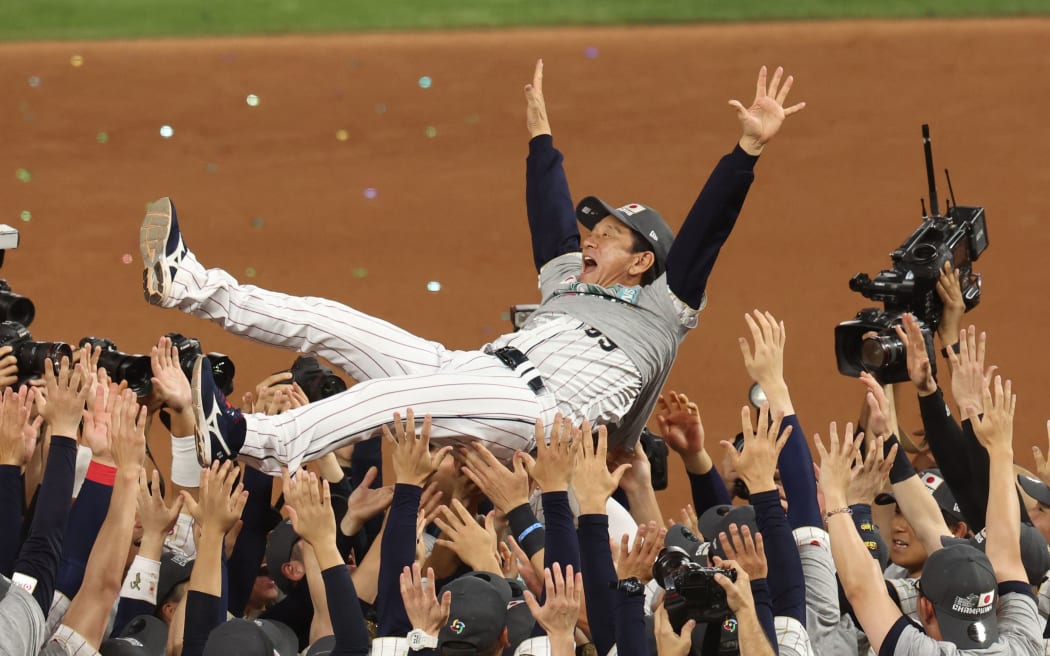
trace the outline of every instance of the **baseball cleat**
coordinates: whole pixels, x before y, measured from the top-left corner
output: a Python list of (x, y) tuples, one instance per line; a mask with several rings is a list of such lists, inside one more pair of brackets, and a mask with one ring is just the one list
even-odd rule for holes
[(246, 424), (242, 412), (230, 406), (214, 381), (210, 360), (204, 356), (199, 356), (194, 365), (191, 380), (191, 392), (195, 421), (194, 435), (198, 460), (201, 467), (208, 468), (214, 460), (220, 462), (235, 458), (244, 443), (246, 431)]
[(174, 301), (170, 296), (173, 277), (182, 260), (189, 252), (182, 239), (175, 208), (169, 198), (165, 197), (150, 204), (140, 230), (140, 249), (144, 264), (143, 279), (143, 289), (145, 298), (150, 304), (168, 306)]

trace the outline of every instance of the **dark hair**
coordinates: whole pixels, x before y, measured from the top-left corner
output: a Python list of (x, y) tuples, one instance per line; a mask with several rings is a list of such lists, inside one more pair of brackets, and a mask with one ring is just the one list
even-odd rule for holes
[(651, 245), (642, 234), (635, 230), (631, 229), (632, 244), (631, 249), (631, 253), (642, 253), (647, 251), (652, 252), (654, 257), (652, 265), (642, 274), (641, 285), (648, 285), (655, 281), (656, 277), (656, 254)]

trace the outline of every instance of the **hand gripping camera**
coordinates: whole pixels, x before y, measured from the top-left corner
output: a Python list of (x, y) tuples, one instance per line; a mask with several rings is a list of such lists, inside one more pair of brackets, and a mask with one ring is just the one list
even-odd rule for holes
[(56, 373), (63, 357), (68, 358), (72, 367), (73, 361), (73, 351), (69, 345), (61, 342), (36, 342), (23, 324), (13, 321), (2, 321), (0, 325), (0, 346), (10, 346), (17, 361), (18, 380), (13, 387), (17, 388), (25, 381), (35, 379), (44, 375), (46, 361), (50, 360)]
[(690, 618), (700, 623), (720, 623), (731, 613), (724, 590), (714, 579), (714, 574), (722, 574), (732, 581), (736, 580), (736, 570), (702, 566), (695, 562), (686, 550), (677, 546), (666, 546), (659, 554), (653, 566), (653, 576), (666, 592), (663, 602), (674, 630), (678, 633)]
[(923, 223), (891, 254), (892, 268), (880, 271), (873, 279), (864, 273), (854, 274), (849, 283), (850, 289), (869, 299), (883, 303), (883, 308), (866, 308), (859, 311), (854, 319), (840, 323), (835, 329), (835, 352), (839, 372), (848, 376), (857, 376), (863, 371), (870, 371), (881, 384), (907, 381), (906, 349), (895, 331), (905, 313), (912, 313), (919, 323), (932, 367), (936, 361), (933, 349), (933, 335), (942, 319), (943, 305), (935, 288), (945, 262), (958, 270), (961, 290), (967, 312), (980, 302), (981, 277), (973, 271), (973, 264), (988, 246), (984, 207), (957, 206), (949, 176), (948, 181), (950, 202), (945, 215), (940, 215), (934, 174), (929, 127), (924, 124), (922, 130), (930, 205), (929, 215), (923, 202)]
[[(149, 355), (129, 354), (119, 351), (114, 342), (106, 338), (94, 337), (83, 337), (79, 343), (79, 347), (88, 346), (101, 348), (99, 367), (105, 369), (114, 382), (127, 382), (128, 387), (140, 397), (147, 396), (152, 390), (152, 380), (153, 374), (151, 361)], [(169, 333), (165, 335), (171, 339), (178, 352), (179, 366), (187, 378), (191, 378), (194, 365), (197, 357), (204, 354), (198, 339), (185, 337), (177, 333)], [(232, 393), (235, 370), (234, 364), (228, 356), (218, 353), (207, 353), (212, 366), (212, 374), (217, 385), (226, 396)]]

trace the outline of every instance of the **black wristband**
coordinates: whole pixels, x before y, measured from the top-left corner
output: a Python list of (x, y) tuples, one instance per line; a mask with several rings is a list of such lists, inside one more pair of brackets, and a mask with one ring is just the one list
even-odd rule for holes
[(893, 445), (898, 445), (898, 448), (894, 463), (890, 471), (889, 478), (891, 483), (894, 484), (902, 482), (913, 476), (916, 476), (916, 472), (905, 454), (905, 450), (899, 441), (896, 435), (892, 435), (884, 441), (884, 455), (888, 454)]
[(957, 356), (960, 352), (960, 343), (956, 342), (949, 347), (947, 346), (942, 348), (940, 352), (943, 358), (950, 360), (948, 353), (948, 348), (952, 349)]
[(529, 558), (530, 558), (545, 547), (545, 529), (536, 517), (530, 505), (526, 503), (519, 506), (506, 513), (511, 532), (515, 540)]

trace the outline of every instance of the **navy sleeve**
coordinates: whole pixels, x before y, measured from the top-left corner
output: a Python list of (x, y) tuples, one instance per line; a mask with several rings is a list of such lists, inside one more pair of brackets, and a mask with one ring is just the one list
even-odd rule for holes
[(750, 503), (755, 508), (757, 526), (762, 535), (769, 573), (776, 573), (768, 578), (768, 590), (775, 614), (794, 618), (806, 626), (806, 603), (804, 575), (800, 556), (791, 528), (781, 505), (778, 490), (771, 490), (751, 495)]
[(88, 558), (108, 511), (113, 489), (112, 486), (86, 479), (83, 484), (68, 518), (65, 540), (56, 581), (56, 589), (70, 599), (74, 598), (81, 586)]
[(564, 573), (566, 565), (572, 565), (575, 572), (580, 572), (581, 556), (579, 543), (574, 534), (575, 529), (572, 511), (568, 501), (568, 492), (550, 492), (542, 494), (541, 498), (544, 512), (545, 530), (544, 566), (549, 569), (555, 561), (560, 564)]
[(411, 566), (415, 559), (416, 523), (422, 488), (414, 485), (397, 484), (380, 547), (381, 554), (376, 603), (378, 615), (378, 636), (405, 636), (412, 628), (403, 604), (400, 591), (400, 576), (404, 566)]
[[(383, 486), (382, 438), (376, 437), (359, 442), (354, 445), (353, 454), (349, 469), (351, 492), (358, 486), (372, 465), (377, 468), (378, 473), (370, 488), (377, 489)], [(365, 522), (364, 532), (358, 534), (362, 540), (361, 544), (353, 543), (356, 562), (360, 563), (364, 558), (366, 553), (381, 530), (384, 519), (384, 512)]]
[[(906, 616), (901, 616), (891, 627), (883, 641), (879, 651), (878, 656), (894, 656), (898, 642), (903, 631), (907, 628), (917, 626)], [(862, 629), (858, 623), (858, 627)]]
[(607, 515), (581, 515), (578, 519), (578, 534), (581, 557), (582, 576), (586, 601), (586, 612), (593, 640), (599, 654), (607, 654), (617, 641), (614, 627), (610, 625), (610, 618), (614, 617), (615, 605), (614, 591), (609, 588), (609, 583), (618, 580), (609, 545), (609, 527)]
[(693, 503), (697, 516), (701, 515), (707, 510), (717, 505), (732, 504), (732, 498), (727, 489), (724, 482), (716, 468), (712, 468), (707, 474), (696, 474), (687, 471)]
[(736, 146), (731, 153), (721, 158), (695, 201), (671, 247), (666, 264), (667, 283), (671, 291), (681, 300), (693, 308), (700, 308), (708, 279), (718, 255), (734, 226), (754, 177), (753, 169), (757, 159)]
[(997, 591), (999, 596), (1001, 597), (1007, 594), (1020, 594), (1026, 596), (1034, 601), (1037, 601), (1031, 585), (1024, 581), (1005, 581), (998, 584)]
[(621, 591), (611, 591), (614, 597), (614, 614), (613, 619), (617, 654), (629, 654), (643, 656), (650, 653), (647, 641), (644, 614), (645, 595), (629, 596)]
[(851, 517), (857, 531), (873, 559), (878, 560), (881, 564), (880, 543), (878, 530), (874, 524), (871, 506), (868, 504), (855, 504), (850, 506), (851, 511)]
[(193, 590), (187, 592), (186, 601), (182, 656), (202, 656), (210, 632), (223, 623), (226, 619), (226, 609), (221, 598), (213, 595)]
[(243, 525), (227, 564), (228, 572), (228, 582), (229, 612), (236, 617), (242, 617), (265, 554), (266, 541), (272, 514), (271, 506), (273, 478), (251, 467), (244, 467), (243, 484), (249, 495), (242, 517)]
[(548, 262), (561, 255), (580, 251), (580, 238), (575, 211), (563, 165), (563, 155), (554, 147), (552, 135), (538, 135), (529, 142), (529, 153), (526, 164), (526, 207), (532, 242), (534, 262), (537, 272)]
[(14, 564), (21, 546), (21, 531), (24, 508), (24, 485), (19, 467), (15, 465), (0, 465), (0, 574), (10, 578), (13, 573)]
[(817, 502), (817, 478), (813, 474), (813, 458), (797, 415), (788, 415), (780, 426), (782, 431), (791, 425), (791, 432), (777, 462), (780, 472), (780, 480), (784, 487), (784, 493), (788, 501), (788, 519), (793, 529), (807, 526), (824, 527), (824, 521), (820, 514), (820, 506)]
[[(758, 620), (774, 652), (779, 654), (778, 644), (770, 589), (767, 579), (751, 580), (751, 590), (755, 605), (755, 609)], [(805, 626), (804, 620), (801, 625)]]
[(371, 649), (371, 641), (351, 577), (346, 567), (341, 564), (322, 571), (331, 623), (333, 627), (336, 643), (331, 656), (367, 656)]
[(944, 401), (942, 392), (939, 387), (935, 393), (918, 399), (923, 426), (930, 449), (947, 484), (955, 496), (961, 512), (966, 519), (968, 525), (974, 533), (980, 532), (985, 526), (985, 511), (987, 503), (987, 479), (985, 479), (985, 489), (983, 501), (979, 492), (975, 489), (977, 481), (971, 478), (969, 463), (968, 448), (962, 430), (948, 411)]
[(51, 606), (67, 520), (70, 508), (75, 475), (77, 444), (75, 440), (65, 436), (52, 436), (46, 468), (38, 494), (37, 511), (34, 515), (29, 535), (20, 552), (14, 570), (36, 578), (38, 582), (33, 594), (46, 616)]

